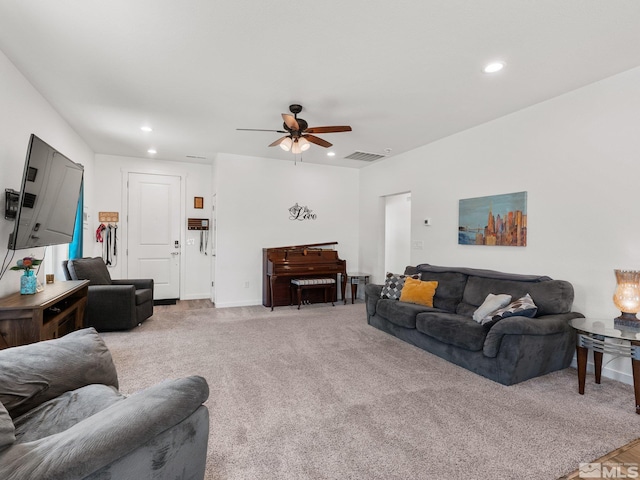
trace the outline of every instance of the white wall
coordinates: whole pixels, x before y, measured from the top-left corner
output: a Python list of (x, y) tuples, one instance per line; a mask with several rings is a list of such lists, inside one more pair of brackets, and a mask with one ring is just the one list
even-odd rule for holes
[[(180, 298), (184, 300), (210, 297), (211, 289), (211, 280), (210, 255), (206, 256), (199, 252), (200, 233), (196, 231), (188, 231), (186, 227), (186, 218), (211, 218), (212, 166), (208, 165), (183, 162), (160, 161), (141, 158), (115, 156), (98, 154), (96, 158), (96, 175), (102, 185), (95, 200), (90, 228), (94, 234), (88, 240), (92, 247), (92, 256), (101, 256), (101, 244), (95, 241), (95, 230), (99, 227), (98, 211), (120, 212), (119, 236), (121, 248), (119, 261), (110, 271), (112, 278), (126, 278), (125, 261), (123, 257), (126, 246), (126, 200), (123, 196), (126, 192), (125, 183), (128, 172), (165, 174), (183, 177), (185, 190), (182, 192), (185, 208), (182, 214), (184, 222), (181, 234), (182, 254)], [(204, 197), (204, 209), (194, 209), (194, 196)]]
[[(217, 201), (216, 306), (229, 306), (262, 304), (262, 248), (336, 241), (340, 258), (346, 260), (348, 271), (358, 270), (358, 220), (359, 216), (358, 197), (358, 170), (294, 162), (218, 153), (215, 166), (215, 190)], [(309, 207), (317, 216), (316, 220), (290, 221), (288, 209), (296, 203)]]
[[(509, 272), (541, 274), (570, 281), (575, 289), (574, 309), (588, 316), (611, 318), (619, 314), (611, 301), (615, 285), (614, 268), (640, 269), (640, 198), (638, 186), (640, 173), (640, 67), (393, 158), (361, 169), (360, 190), (361, 215), (360, 220), (360, 268), (375, 273), (375, 280), (380, 281), (384, 273), (379, 236), (384, 216), (381, 196), (404, 191), (412, 191), (412, 240), (423, 240), (424, 250), (412, 250), (412, 263), (488, 268)], [(458, 199), (514, 192), (528, 191), (528, 247), (461, 246), (457, 244)], [(628, 359), (609, 364), (608, 376), (616, 376), (619, 369), (628, 382), (629, 363)], [(431, 218), (433, 226), (423, 227), (423, 218)]]
[[(0, 202), (2, 213), (0, 217), (0, 257), (4, 259), (9, 236), (13, 230), (14, 222), (4, 219), (4, 188), (19, 190), (23, 171), (29, 136), (34, 133), (73, 161), (83, 164), (85, 168), (85, 202), (90, 205), (93, 201), (94, 187), (94, 154), (88, 146), (55, 110), (34, 88), (21, 74), (2, 52), (0, 53), (0, 191), (2, 195)], [(8, 271), (0, 281), (0, 297), (19, 291), (19, 282), (20, 272)], [(42, 257), (44, 249), (36, 249), (16, 251), (15, 256), (11, 262), (12, 267), (17, 259), (33, 253), (38, 259)], [(39, 278), (43, 284), (45, 269), (41, 267)], [(53, 255), (53, 249), (49, 248), (46, 253), (48, 257)], [(58, 257), (55, 262), (57, 266), (62, 259)]]

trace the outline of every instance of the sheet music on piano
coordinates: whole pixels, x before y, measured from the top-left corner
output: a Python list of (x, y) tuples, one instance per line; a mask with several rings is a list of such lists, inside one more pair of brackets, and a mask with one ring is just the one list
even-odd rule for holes
[[(267, 307), (290, 305), (292, 301), (291, 296), (290, 281), (294, 278), (314, 277), (333, 278), (338, 282), (337, 275), (342, 274), (340, 279), (342, 299), (344, 300), (347, 280), (346, 269), (346, 261), (339, 258), (338, 251), (334, 248), (339, 242), (328, 242), (302, 245), (267, 248), (263, 248), (263, 305)], [(316, 299), (313, 295), (310, 299), (312, 303), (324, 301), (319, 290)]]

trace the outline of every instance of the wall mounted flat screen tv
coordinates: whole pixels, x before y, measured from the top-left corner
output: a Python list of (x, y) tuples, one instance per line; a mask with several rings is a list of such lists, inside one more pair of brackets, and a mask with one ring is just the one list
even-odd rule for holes
[(8, 248), (14, 250), (68, 243), (72, 241), (80, 192), (83, 180), (83, 166), (72, 161), (32, 133), (29, 141), (21, 186), (15, 211), (15, 224), (13, 232), (10, 236)]

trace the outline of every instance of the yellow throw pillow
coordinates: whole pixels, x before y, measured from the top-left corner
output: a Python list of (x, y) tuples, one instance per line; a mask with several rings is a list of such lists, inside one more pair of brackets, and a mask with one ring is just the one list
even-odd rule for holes
[(418, 304), (433, 307), (433, 299), (438, 283), (437, 281), (422, 281), (410, 278), (407, 278), (401, 292), (400, 301)]

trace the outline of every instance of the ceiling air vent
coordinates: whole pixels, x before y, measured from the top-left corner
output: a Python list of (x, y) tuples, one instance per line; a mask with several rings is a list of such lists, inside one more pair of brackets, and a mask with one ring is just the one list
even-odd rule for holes
[(343, 158), (349, 159), (365, 161), (371, 162), (386, 157), (385, 155), (356, 151), (355, 152)]

